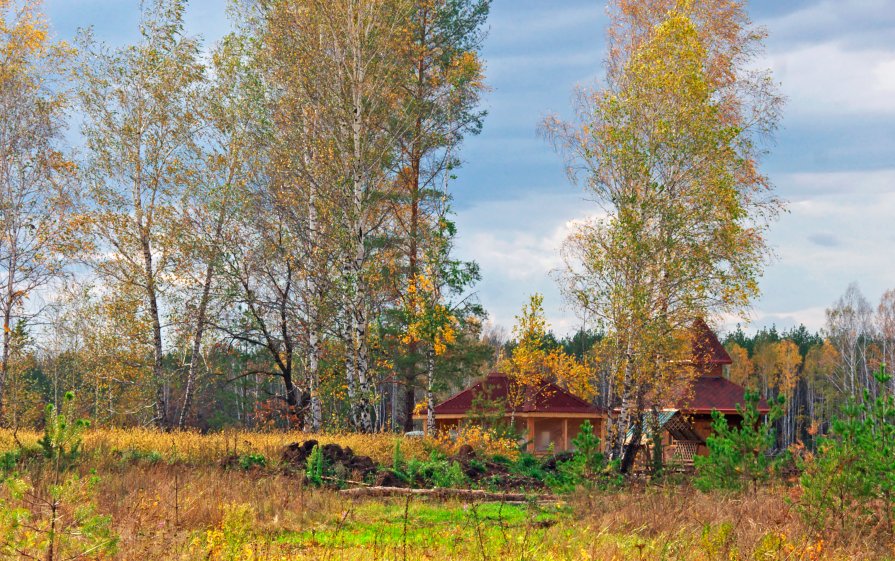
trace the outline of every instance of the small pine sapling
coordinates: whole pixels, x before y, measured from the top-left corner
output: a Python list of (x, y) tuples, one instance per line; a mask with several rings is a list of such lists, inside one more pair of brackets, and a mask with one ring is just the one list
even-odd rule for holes
[(319, 445), (315, 445), (307, 459), (306, 476), (308, 481), (315, 486), (322, 486), (323, 482), (324, 468), (324, 459), (322, 451)]
[(743, 421), (738, 427), (731, 427), (723, 414), (716, 410), (712, 412), (712, 435), (707, 438), (706, 442), (709, 452), (708, 456), (698, 456), (694, 458), (697, 476), (694, 480), (694, 485), (701, 490), (719, 489), (742, 490), (749, 486), (755, 493), (759, 483), (765, 481), (769, 478), (773, 464), (769, 454), (775, 443), (774, 421), (782, 415), (782, 398), (775, 403), (764, 421), (758, 409), (759, 395), (747, 390), (744, 397), (745, 405), (738, 405), (737, 410)]
[(61, 413), (57, 411), (54, 405), (48, 404), (45, 409), (45, 419), (44, 436), (37, 441), (46, 458), (56, 463), (59, 469), (64, 469), (71, 466), (79, 455), (83, 432), (89, 426), (89, 422), (85, 419), (72, 420), (74, 416), (74, 392), (65, 392)]
[(0, 489), (0, 558), (57, 559), (74, 559), (100, 557), (114, 553), (118, 539), (111, 528), (111, 517), (99, 514), (95, 503), (95, 487), (99, 478), (81, 478), (76, 475), (65, 475), (79, 455), (82, 433), (89, 423), (85, 420), (71, 421), (74, 410), (74, 394), (67, 392), (61, 414), (51, 405), (47, 407), (45, 432), (39, 443), (51, 466), (49, 473), (30, 481), (15, 477), (7, 480), (5, 487)]

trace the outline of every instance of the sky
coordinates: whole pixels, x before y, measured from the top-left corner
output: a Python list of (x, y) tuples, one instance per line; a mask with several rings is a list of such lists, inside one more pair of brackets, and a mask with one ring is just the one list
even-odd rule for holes
[[(760, 283), (762, 293), (748, 318), (727, 318), (721, 328), (730, 329), (740, 322), (749, 330), (774, 324), (781, 330), (803, 323), (811, 330), (822, 329), (826, 310), (855, 280), (872, 304), (888, 289), (895, 289), (895, 0), (754, 0), (748, 4), (751, 20), (767, 29), (766, 51), (755, 64), (770, 69), (787, 99), (781, 128), (761, 165), (789, 209), (772, 227), (768, 238), (776, 254)], [(606, 18), (605, 2), (593, 0), (493, 0), (484, 52), (489, 90), (483, 101), (488, 113), (482, 134), (467, 139), (462, 149), (463, 164), (452, 186), (458, 225), (457, 256), (479, 262), (483, 277), (476, 291), (493, 324), (509, 331), (515, 316), (533, 292), (543, 293), (545, 311), (554, 331), (563, 335), (588, 324), (561, 297), (554, 276), (562, 265), (558, 250), (574, 222), (598, 213), (596, 205), (566, 179), (561, 159), (537, 133), (537, 126), (548, 113), (570, 118), (574, 88), (596, 86), (603, 73)], [(72, 39), (79, 28), (93, 25), (95, 37), (113, 46), (133, 41), (138, 36), (139, 0), (45, 0), (45, 8), (57, 38)], [(224, 0), (190, 0), (186, 16), (187, 31), (212, 43), (229, 30)]]

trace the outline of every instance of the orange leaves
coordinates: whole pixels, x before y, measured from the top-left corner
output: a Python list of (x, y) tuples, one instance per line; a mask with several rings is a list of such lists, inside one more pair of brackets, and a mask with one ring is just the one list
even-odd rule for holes
[(736, 343), (730, 343), (726, 349), (733, 362), (730, 368), (730, 380), (744, 387), (750, 387), (754, 386), (754, 378), (755, 366), (750, 358), (747, 350)]

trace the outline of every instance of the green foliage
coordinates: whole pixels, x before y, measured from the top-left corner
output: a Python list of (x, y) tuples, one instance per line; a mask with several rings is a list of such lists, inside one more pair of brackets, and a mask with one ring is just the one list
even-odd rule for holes
[(895, 532), (895, 398), (889, 386), (891, 379), (882, 365), (875, 375), (882, 393), (874, 399), (865, 388), (863, 401), (859, 403), (853, 401), (843, 408), (843, 417), (833, 420), (831, 436), (821, 440), (817, 456), (802, 463), (803, 473), (799, 480), (803, 494), (799, 505), (800, 512), (807, 524), (820, 531), (834, 523), (842, 532), (883, 525), (887, 532)]
[(510, 422), (507, 413), (506, 401), (502, 399), (496, 399), (491, 396), (491, 388), (485, 383), (484, 390), (474, 395), (467, 415), (471, 424), (481, 427), (497, 438), (518, 441), (522, 435)]
[(533, 478), (543, 482), (547, 474), (543, 469), (542, 464), (536, 457), (528, 453), (522, 452), (512, 466), (512, 471), (520, 475)]
[(406, 461), (400, 447), (400, 440), (396, 440), (393, 452), (393, 456), (392, 469), (395, 473), (401, 473), (405, 471), (406, 465)]
[(11, 450), (0, 454), (0, 474), (5, 475), (10, 473), (16, 469), (21, 456), (20, 450)]
[(587, 477), (586, 458), (582, 455), (577, 454), (569, 460), (557, 464), (556, 472), (552, 473), (546, 473), (543, 480), (552, 491), (559, 493), (568, 493), (583, 485), (588, 479)]
[(261, 468), (267, 466), (267, 461), (264, 455), (255, 453), (245, 454), (239, 456), (239, 465), (241, 469), (248, 470), (257, 467)]
[(324, 466), (324, 458), (322, 450), (319, 445), (315, 445), (307, 459), (306, 478), (313, 486), (320, 486), (323, 484)]
[(406, 470), (396, 471), (396, 474), (407, 482), (419, 484), (426, 486), (446, 488), (453, 487), (464, 487), (469, 481), (460, 464), (447, 458), (443, 453), (433, 451), (427, 461), (412, 460), (406, 463)]
[(153, 450), (145, 451), (134, 448), (129, 448), (122, 453), (122, 460), (125, 462), (132, 462), (136, 463), (143, 462), (153, 465), (157, 464), (162, 461), (163, 458), (160, 452)]
[(775, 442), (775, 432), (772, 424), (781, 414), (781, 402), (775, 403), (764, 423), (758, 410), (759, 395), (754, 392), (748, 391), (744, 395), (745, 405), (738, 405), (737, 410), (743, 421), (737, 428), (729, 426), (723, 414), (716, 410), (712, 412), (712, 435), (706, 440), (710, 455), (694, 457), (697, 476), (694, 480), (694, 486), (704, 491), (715, 489), (742, 490), (751, 485), (754, 492), (758, 484), (768, 479), (772, 471), (773, 463), (769, 453)]
[(595, 487), (603, 489), (619, 486), (623, 481), (623, 477), (617, 470), (617, 463), (610, 463), (601, 451), (601, 440), (594, 433), (590, 421), (584, 421), (580, 427), (578, 435), (571, 440), (575, 450), (570, 459), (556, 463), (556, 472), (548, 473), (541, 469), (540, 473), (530, 470), (531, 475), (542, 480), (555, 492), (563, 493), (571, 492), (580, 487)]
[(47, 405), (45, 411), (45, 420), (44, 435), (38, 442), (46, 458), (56, 462), (61, 467), (68, 467), (78, 458), (83, 431), (89, 426), (89, 422), (81, 418), (73, 422), (74, 412), (74, 403), (75, 397), (73, 392), (65, 392), (61, 414), (51, 403)]
[(589, 420), (585, 420), (581, 425), (577, 436), (572, 439), (572, 443), (575, 448), (575, 458), (582, 458), (586, 476), (599, 472), (606, 466), (606, 457), (601, 451), (601, 439), (594, 434), (592, 425)]
[(72, 476), (59, 483), (35, 488), (25, 480), (16, 478), (8, 479), (0, 492), (0, 559), (22, 558), (33, 559), (94, 559), (115, 553), (118, 539), (111, 527), (111, 516), (98, 514), (95, 499), (96, 478), (82, 479), (76, 476)]
[[(95, 558), (114, 553), (118, 539), (111, 528), (111, 517), (98, 514), (94, 496), (98, 478), (83, 479), (75, 475), (63, 477), (78, 457), (82, 435), (89, 423), (82, 419), (74, 421), (74, 393), (66, 392), (61, 413), (52, 405), (46, 406), (44, 436), (38, 441), (40, 453), (50, 461), (51, 468), (33, 482), (18, 478), (9, 478), (0, 493), (0, 558), (61, 559)], [(4, 471), (14, 468), (20, 457), (27, 449), (3, 456)]]

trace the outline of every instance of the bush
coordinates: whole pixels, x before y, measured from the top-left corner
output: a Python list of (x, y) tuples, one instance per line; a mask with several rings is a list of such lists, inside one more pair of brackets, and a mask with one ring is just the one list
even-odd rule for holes
[(512, 466), (512, 471), (517, 474), (535, 479), (539, 481), (544, 481), (546, 477), (546, 473), (543, 468), (541, 461), (534, 456), (528, 453), (521, 453), (515, 462)]
[(610, 464), (601, 450), (601, 440), (593, 433), (593, 427), (589, 421), (585, 421), (580, 427), (578, 435), (571, 440), (575, 450), (570, 459), (558, 462), (554, 473), (543, 473), (542, 479), (554, 492), (570, 492), (579, 487), (583, 486), (588, 487), (595, 486), (603, 489), (619, 485), (623, 480), (623, 476), (617, 472), (617, 467)]
[(456, 431), (443, 431), (435, 436), (434, 440), (435, 448), (447, 455), (455, 455), (465, 445), (471, 446), (477, 453), (488, 456), (497, 454), (511, 458), (517, 457), (519, 453), (519, 445), (516, 440), (499, 435), (475, 425), (471, 424), (462, 426)]
[(319, 445), (315, 445), (307, 459), (306, 478), (313, 486), (320, 486), (323, 484), (324, 468), (324, 459), (322, 451)]
[(241, 469), (248, 470), (257, 467), (262, 468), (267, 465), (267, 461), (264, 455), (255, 453), (244, 454), (239, 457), (239, 465)]
[(72, 475), (57, 483), (34, 486), (27, 480), (15, 478), (8, 479), (0, 489), (0, 559), (84, 559), (105, 558), (115, 552), (118, 538), (113, 531), (110, 516), (99, 514), (95, 498), (96, 478), (82, 478)]
[(12, 450), (0, 454), (0, 475), (5, 475), (14, 471), (17, 467), (21, 454), (19, 450)]
[(737, 411), (743, 419), (739, 427), (730, 427), (725, 417), (715, 409), (712, 413), (712, 436), (707, 437), (708, 456), (696, 456), (693, 461), (698, 472), (693, 484), (699, 489), (705, 491), (714, 489), (743, 490), (748, 487), (755, 491), (760, 483), (766, 481), (770, 476), (773, 464), (769, 454), (775, 442), (775, 432), (772, 424), (781, 414), (780, 401), (773, 406), (766, 420), (762, 422), (758, 407), (759, 398), (757, 393), (747, 390), (744, 397), (746, 406), (737, 405)]
[(606, 466), (606, 457), (601, 451), (601, 439), (594, 434), (592, 425), (589, 420), (585, 420), (580, 427), (578, 435), (571, 441), (575, 448), (575, 457), (580, 459), (583, 464), (585, 478), (602, 471)]
[(469, 481), (461, 466), (458, 462), (450, 460), (442, 453), (434, 450), (426, 461), (414, 460), (407, 462), (406, 469), (394, 472), (398, 477), (411, 484), (421, 484), (425, 486), (445, 488), (460, 487), (465, 486)]

